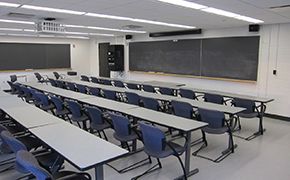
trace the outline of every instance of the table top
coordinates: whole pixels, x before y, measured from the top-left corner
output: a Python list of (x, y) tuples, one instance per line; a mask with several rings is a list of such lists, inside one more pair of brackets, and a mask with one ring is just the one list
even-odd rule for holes
[(206, 93), (217, 94), (225, 97), (232, 98), (238, 98), (252, 100), (256, 102), (268, 103), (269, 102), (274, 101), (274, 99), (265, 97), (253, 96), (244, 95), (240, 94), (231, 93), (218, 91), (213, 90), (209, 90), (196, 88), (186, 87), (182, 87), (182, 89), (188, 89), (198, 93)]
[(180, 130), (186, 132), (193, 131), (204, 127), (208, 125), (207, 123), (201, 122), (191, 119), (189, 119), (169, 114), (156, 111), (140, 107), (136, 108), (127, 110), (127, 113), (131, 115), (132, 116), (148, 121), (154, 123), (164, 126), (169, 127)]
[(80, 170), (84, 171), (85, 170), (92, 168), (97, 165), (101, 165), (129, 152), (127, 150), (123, 149), (116, 145), (106, 141), (79, 128), (66, 122), (35, 128), (30, 130), (33, 134), (39, 138), (49, 146), (56, 151), (61, 154), (64, 158), (70, 162)]

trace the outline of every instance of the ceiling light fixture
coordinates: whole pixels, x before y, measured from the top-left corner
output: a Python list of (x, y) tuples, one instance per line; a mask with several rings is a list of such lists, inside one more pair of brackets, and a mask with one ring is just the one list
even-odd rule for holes
[(34, 25), (35, 23), (34, 22), (26, 21), (11, 20), (6, 19), (0, 19), (0, 22), (13, 23), (25, 24), (29, 24)]
[(23, 31), (23, 29), (11, 28), (0, 28), (0, 31)]
[(20, 7), (22, 8), (34, 10), (44, 11), (53, 12), (62, 13), (69, 14), (78, 15), (82, 15), (86, 13), (84, 12), (77, 11), (62, 9), (52, 8), (46, 7), (36, 6), (28, 5), (24, 5)]
[(245, 16), (231, 12), (215, 8), (206, 6), (199, 4), (183, 0), (156, 0), (158, 1), (171, 4), (188, 8), (200, 10), (205, 12), (214, 14), (219, 15), (236, 19), (252, 23), (256, 23), (256, 24), (260, 23), (264, 23), (264, 21), (257, 19)]
[(19, 7), (21, 4), (10, 3), (4, 2), (0, 2), (0, 6), (11, 7)]

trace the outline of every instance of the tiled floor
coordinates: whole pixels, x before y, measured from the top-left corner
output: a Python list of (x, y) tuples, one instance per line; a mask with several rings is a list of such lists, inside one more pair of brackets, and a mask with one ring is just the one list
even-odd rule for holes
[[(269, 118), (265, 118), (265, 127), (267, 130), (264, 136), (259, 137), (251, 141), (247, 141), (237, 138), (233, 139), (238, 146), (235, 153), (231, 155), (219, 164), (192, 156), (191, 161), (191, 167), (194, 168), (199, 167), (199, 173), (190, 177), (189, 179), (196, 180), (285, 180), (290, 179), (290, 173), (289, 169), (290, 165), (290, 122), (286, 122)], [(182, 174), (182, 171), (176, 157), (171, 157), (166, 159), (161, 160), (163, 167), (162, 169), (140, 179), (150, 179), (170, 180)], [(227, 135), (221, 135), (217, 136), (213, 135), (208, 135), (208, 140), (209, 146), (201, 152), (204, 155), (208, 155), (212, 157), (218, 156), (221, 151), (227, 147)], [(147, 165), (140, 168), (123, 174), (119, 174), (108, 166), (105, 166), (105, 180), (128, 180), (132, 177), (137, 175), (148, 169), (151, 165)], [(122, 168), (147, 156), (142, 152), (130, 157), (119, 160), (113, 163), (117, 168)], [(247, 120), (243, 119), (242, 124), (243, 130), (241, 135), (249, 135), (256, 130), (258, 120)], [(0, 180), (13, 180), (22, 175), (13, 170), (12, 169), (11, 171), (0, 174)], [(110, 137), (110, 141), (119, 144), (112, 137), (112, 131), (107, 131)], [(193, 139), (200, 137), (200, 131), (193, 133)], [(65, 168), (75, 170), (73, 167), (66, 163)], [(89, 171), (94, 177), (94, 170)], [(196, 146), (192, 148), (193, 151), (199, 147)]]

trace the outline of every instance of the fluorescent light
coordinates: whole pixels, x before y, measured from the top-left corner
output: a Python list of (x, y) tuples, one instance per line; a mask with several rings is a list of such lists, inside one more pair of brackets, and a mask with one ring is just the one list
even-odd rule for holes
[(158, 0), (158, 1), (171, 4), (184, 7), (188, 8), (197, 9), (202, 9), (208, 7), (200, 4), (199, 4), (183, 0)]
[(0, 31), (23, 31), (23, 29), (9, 28), (0, 28)]
[(9, 36), (18, 36), (31, 37), (37, 37), (37, 35), (27, 34), (6, 34)]
[(19, 7), (21, 4), (10, 3), (4, 2), (0, 2), (0, 6), (13, 7)]
[(30, 29), (23, 29), (23, 31), (28, 32), (36, 32), (36, 30)]
[(66, 38), (70, 38), (83, 39), (91, 39), (89, 37), (79, 36), (65, 36)]
[(34, 25), (35, 23), (34, 22), (26, 21), (11, 20), (6, 19), (0, 19), (0, 22), (13, 23), (25, 24), (29, 24)]
[[(166, 26), (182, 28), (189, 29), (197, 28), (196, 27), (183, 25), (177, 24), (168, 23), (156, 21), (141, 19), (132, 18), (128, 17), (117, 16), (111, 15), (100, 14), (92, 13), (87, 13), (83, 15), (88, 16), (102, 18), (118, 20), (123, 20), (135, 22), (150, 24)], [(124, 32), (123, 30), (122, 32)]]
[(70, 34), (83, 35), (88, 35), (88, 33), (80, 32), (63, 32), (66, 34)]
[(106, 36), (113, 37), (115, 35), (111, 34), (107, 34), (93, 33), (89, 33), (89, 35), (96, 36)]
[(89, 16), (103, 18), (111, 19), (122, 20), (127, 20), (129, 21), (133, 18), (124, 17), (120, 16), (108, 15), (103, 14), (91, 13), (87, 13), (84, 15)]
[(28, 5), (24, 5), (20, 7), (22, 8), (34, 10), (44, 11), (53, 12), (62, 13), (69, 14), (78, 15), (82, 15), (86, 13), (84, 12), (77, 11), (62, 9), (52, 8), (46, 7), (36, 6)]
[(86, 28), (86, 26), (78, 25), (64, 25), (64, 27), (78, 28)]
[(209, 7), (211, 8), (201, 9), (201, 11), (205, 11), (206, 12), (215, 14), (219, 15), (233, 18), (234, 17), (238, 16), (239, 15), (231, 12), (230, 12), (219, 9), (213, 8)]
[(142, 33), (140, 34), (144, 33), (148, 33), (145, 31), (138, 31), (132, 30), (118, 29), (110, 28), (96, 27), (92, 26), (88, 26), (85, 28), (99, 30), (114, 31), (120, 32), (135, 33)]
[(262, 23), (264, 23), (264, 21), (257, 19), (252, 18), (250, 17), (240, 15), (238, 16), (233, 18), (237, 19), (249, 22), (257, 24)]
[(52, 37), (57, 37), (54, 35), (38, 35), (38, 37), (45, 37), (43, 38)]

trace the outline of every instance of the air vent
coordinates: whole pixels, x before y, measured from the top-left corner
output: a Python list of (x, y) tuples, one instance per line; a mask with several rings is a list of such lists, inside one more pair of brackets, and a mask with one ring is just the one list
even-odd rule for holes
[(269, 9), (276, 9), (289, 8), (290, 7), (290, 3), (289, 5), (285, 5), (277, 6), (269, 7)]
[(134, 25), (124, 25), (126, 26), (122, 26), (122, 28), (127, 29), (138, 29), (142, 28), (142, 26)]
[(19, 18), (26, 19), (30, 19), (36, 16), (32, 14), (28, 14), (18, 13), (11, 12), (7, 14), (8, 17)]

